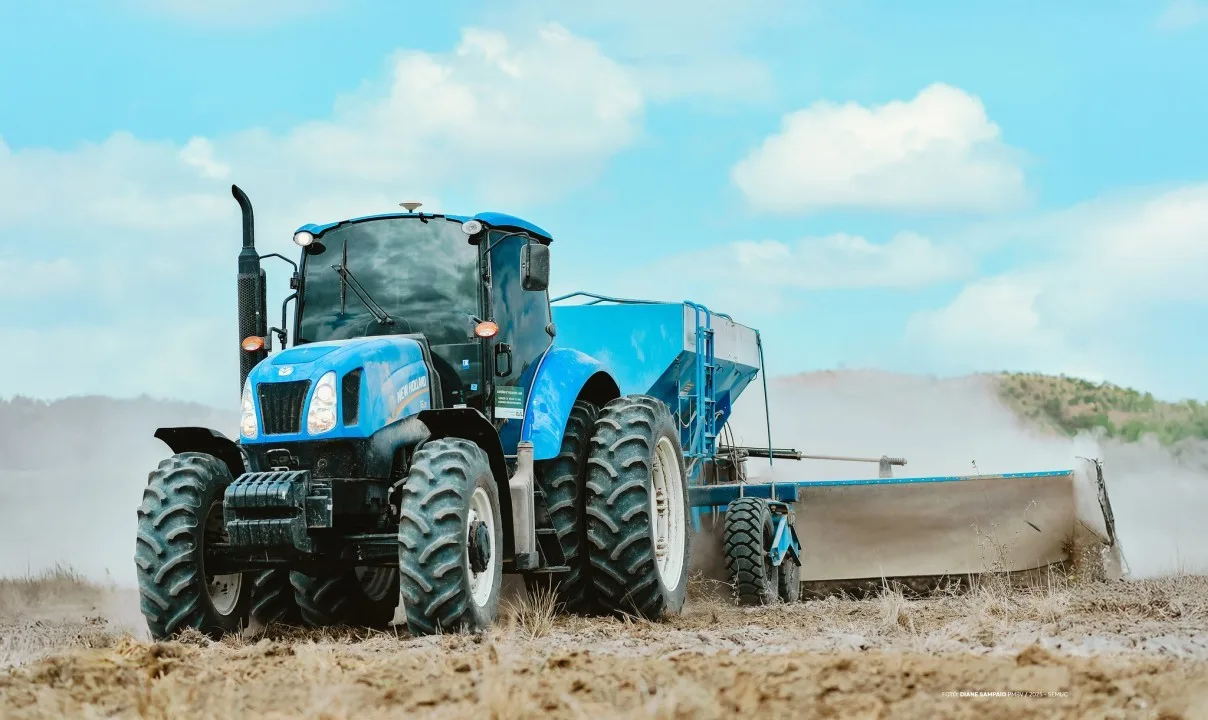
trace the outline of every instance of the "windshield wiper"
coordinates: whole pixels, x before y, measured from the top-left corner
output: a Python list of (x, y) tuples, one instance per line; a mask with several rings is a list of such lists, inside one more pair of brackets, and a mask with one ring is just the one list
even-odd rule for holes
[(341, 312), (343, 312), (344, 296), (343, 290), (345, 286), (351, 288), (356, 295), (370, 312), (378, 323), (384, 325), (394, 325), (395, 321), (381, 305), (377, 303), (363, 286), (346, 266), (344, 262), (338, 265), (332, 265), (331, 268), (339, 274), (342, 280), (341, 291)]

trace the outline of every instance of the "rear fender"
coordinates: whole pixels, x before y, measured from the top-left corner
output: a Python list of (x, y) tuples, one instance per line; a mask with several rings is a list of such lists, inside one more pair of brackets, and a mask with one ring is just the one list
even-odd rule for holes
[(207, 453), (216, 457), (228, 467), (234, 479), (246, 472), (252, 470), (249, 461), (238, 444), (220, 432), (209, 428), (199, 427), (170, 427), (157, 429), (153, 436), (166, 444), (174, 454), (189, 452)]
[(575, 402), (581, 398), (602, 405), (620, 396), (619, 385), (600, 361), (575, 349), (554, 347), (544, 355), (536, 372), (526, 404), (524, 422), (521, 432), (521, 440), (533, 443), (535, 461), (552, 459), (559, 454), (565, 428)]
[(433, 409), (421, 411), (416, 417), (427, 427), (430, 433), (428, 440), (447, 438), (461, 438), (475, 443), (487, 453), (491, 469), (498, 488), (498, 495), (503, 524), (504, 556), (513, 557), (516, 545), (513, 533), (511, 498), (508, 472), (504, 452), (496, 429), (481, 412), (473, 408), (453, 408), (449, 409)]

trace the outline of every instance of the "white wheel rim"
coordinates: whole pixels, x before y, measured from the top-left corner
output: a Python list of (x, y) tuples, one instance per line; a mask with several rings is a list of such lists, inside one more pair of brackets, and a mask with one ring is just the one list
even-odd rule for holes
[[(466, 562), (472, 598), (476, 606), (481, 607), (487, 604), (492, 594), (497, 557), (496, 546), (496, 521), (489, 497), (484, 488), (476, 487), (472, 495), (466, 526)], [(488, 562), (482, 573), (475, 573), (469, 561), (470, 529), (477, 520), (483, 522), (488, 530)]]
[(686, 531), (683, 478), (675, 447), (668, 438), (663, 437), (657, 442), (654, 458), (650, 499), (651, 530), (655, 548), (656, 565), (665, 585), (671, 589), (677, 586), (683, 571)]
[[(205, 578), (207, 593), (215, 611), (219, 614), (225, 616), (232, 613), (239, 600), (243, 576), (240, 572), (234, 574), (212, 575), (206, 574)], [(203, 534), (203, 559), (205, 546), (212, 542), (224, 542), (226, 538), (221, 502), (216, 501), (211, 506), (206, 519), (206, 524)]]

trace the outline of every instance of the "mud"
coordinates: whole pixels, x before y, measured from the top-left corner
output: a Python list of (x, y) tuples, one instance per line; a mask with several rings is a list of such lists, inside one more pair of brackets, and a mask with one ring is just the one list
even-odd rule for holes
[(1098, 583), (1018, 589), (986, 582), (962, 593), (915, 599), (893, 587), (869, 600), (830, 599), (757, 609), (738, 609), (697, 581), (687, 612), (662, 624), (611, 618), (551, 617), (533, 604), (507, 606), (499, 627), (487, 634), (410, 638), (405, 632), (313, 631), (272, 628), (260, 635), (213, 642), (197, 636), (173, 643), (148, 643), (112, 630), (88, 647), (69, 647), (0, 672), (0, 717), (381, 717), (402, 715), (424, 717), (815, 717), (1011, 717), (1027, 715), (1082, 717), (1205, 717), (1208, 695), (1208, 578), (1182, 577), (1158, 581)]

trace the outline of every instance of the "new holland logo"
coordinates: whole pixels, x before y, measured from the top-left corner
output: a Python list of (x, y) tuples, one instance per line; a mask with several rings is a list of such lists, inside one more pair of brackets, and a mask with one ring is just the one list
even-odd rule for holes
[(427, 376), (425, 375), (408, 382), (396, 391), (396, 404), (400, 404), (409, 396), (414, 393), (426, 388), (428, 384)]
[(291, 366), (283, 366), (278, 368), (278, 375), (282, 377), (288, 376), (292, 374), (295, 369)]

